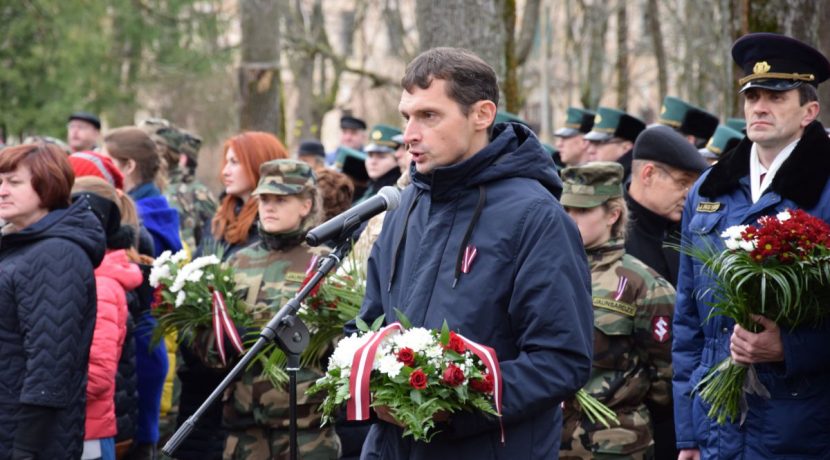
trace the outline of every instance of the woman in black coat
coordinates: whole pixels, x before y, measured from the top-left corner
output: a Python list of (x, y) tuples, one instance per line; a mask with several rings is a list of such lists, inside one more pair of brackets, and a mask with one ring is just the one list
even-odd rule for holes
[(70, 192), (74, 177), (66, 156), (57, 146), (49, 144), (26, 144), (0, 150), (0, 220), (7, 222), (0, 232), (0, 360), (3, 364), (0, 368), (0, 458), (26, 459), (31, 458), (68, 459), (80, 458), (83, 446), (86, 386), (89, 350), (96, 316), (96, 296), (93, 270), (103, 258), (105, 247), (105, 233), (84, 198), (70, 205)]

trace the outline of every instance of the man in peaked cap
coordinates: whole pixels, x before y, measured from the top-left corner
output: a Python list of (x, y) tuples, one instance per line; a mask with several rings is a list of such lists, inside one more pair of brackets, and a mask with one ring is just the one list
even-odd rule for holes
[(702, 147), (714, 133), (717, 127), (719, 122), (717, 117), (676, 97), (666, 96), (663, 101), (659, 123), (674, 128), (682, 135), (693, 145), (698, 148)]
[(297, 152), (297, 159), (310, 165), (315, 172), (325, 168), (325, 159), (326, 153), (323, 144), (319, 141), (315, 139), (308, 139), (301, 142)]
[[(820, 458), (830, 454), (830, 440), (825, 426), (819, 423), (830, 411), (830, 321), (791, 329), (782, 327), (764, 316), (753, 315), (759, 333), (753, 333), (724, 316), (709, 317), (715, 284), (709, 276), (702, 276), (702, 263), (685, 253), (681, 263), (674, 325), (673, 380), (677, 443), (681, 458)], [(706, 172), (691, 190), (683, 212), (682, 234), (684, 246), (723, 248), (722, 232), (732, 225), (754, 223), (760, 216), (775, 215), (787, 209), (802, 209), (826, 221), (830, 220), (830, 142), (822, 125), (816, 119), (820, 110), (816, 87), (830, 76), (829, 60), (813, 47), (787, 36), (768, 33), (754, 33), (739, 38), (732, 47), (732, 56), (745, 74), (739, 81), (747, 124), (747, 136)], [(719, 424), (707, 417), (695, 388), (703, 374), (728, 357), (739, 364), (752, 365), (768, 396), (746, 391), (741, 419)]]
[(570, 106), (567, 110), (567, 118), (564, 127), (557, 130), (554, 134), (556, 137), (556, 148), (558, 149), (561, 162), (566, 166), (574, 166), (587, 162), (588, 142), (584, 137), (593, 127), (596, 114), (590, 111)]
[(67, 124), (67, 143), (73, 152), (96, 150), (100, 137), (101, 121), (97, 116), (91, 113), (79, 111), (73, 113), (68, 117)]
[(592, 130), (583, 137), (589, 141), (587, 156), (587, 161), (615, 161), (623, 165), (625, 173), (623, 182), (627, 182), (631, 174), (632, 148), (637, 137), (646, 127), (644, 122), (622, 111), (610, 108), (600, 107), (597, 112)]
[(735, 147), (744, 137), (743, 133), (724, 125), (719, 125), (714, 134), (705, 147), (699, 150), (704, 159), (711, 164), (716, 163), (721, 155)]
[(326, 156), (327, 164), (334, 164), (340, 154), (339, 149), (343, 147), (359, 151), (362, 151), (366, 141), (366, 133), (367, 125), (365, 121), (352, 115), (346, 112), (340, 119), (340, 140), (338, 148)]
[(365, 167), (370, 180), (366, 191), (360, 201), (365, 200), (373, 196), (384, 186), (394, 186), (402, 174), (397, 164), (396, 151), (400, 144), (393, 139), (398, 135), (402, 134), (399, 129), (385, 124), (379, 124), (374, 126), (370, 132), (370, 144), (365, 147), (366, 158)]

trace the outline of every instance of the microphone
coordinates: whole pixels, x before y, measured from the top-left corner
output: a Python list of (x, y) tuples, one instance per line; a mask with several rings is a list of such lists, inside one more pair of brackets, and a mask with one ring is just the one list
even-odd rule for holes
[(395, 209), (400, 205), (401, 195), (399, 190), (392, 186), (385, 186), (374, 196), (336, 216), (311, 230), (306, 234), (306, 242), (311, 246), (317, 246), (331, 240), (340, 238), (347, 232), (351, 232), (363, 222), (384, 211)]

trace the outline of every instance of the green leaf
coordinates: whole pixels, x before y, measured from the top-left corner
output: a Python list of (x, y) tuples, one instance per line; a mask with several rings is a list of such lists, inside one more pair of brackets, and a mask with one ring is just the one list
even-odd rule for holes
[(441, 344), (445, 346), (448, 345), (449, 341), (449, 327), (447, 322), (445, 318), (442, 326), (440, 334), (440, 340)]
[(378, 331), (381, 327), (383, 324), (385, 319), (385, 315), (383, 314), (376, 318), (375, 321), (372, 323), (371, 327), (371, 331)]
[(370, 332), (371, 330), (369, 326), (362, 318), (358, 316), (358, 317), (355, 318), (355, 324), (359, 331), (366, 332)]
[(402, 311), (397, 308), (394, 308), (398, 321), (405, 329), (409, 329), (413, 327), (410, 321), (407, 317)]
[(418, 390), (414, 389), (410, 391), (410, 398), (414, 404), (422, 404), (423, 402), (423, 397), (422, 393)]

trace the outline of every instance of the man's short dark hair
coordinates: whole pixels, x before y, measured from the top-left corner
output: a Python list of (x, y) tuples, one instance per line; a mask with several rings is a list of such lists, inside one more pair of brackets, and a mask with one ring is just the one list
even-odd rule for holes
[(448, 47), (438, 47), (425, 51), (410, 62), (401, 81), (401, 85), (405, 90), (410, 91), (416, 86), (422, 89), (427, 89), (434, 78), (447, 81), (447, 96), (458, 103), (464, 115), (468, 115), (472, 105), (481, 100), (489, 100), (498, 106), (499, 94), (498, 82), (494, 69), (477, 55), (465, 49)]
[(799, 101), (800, 105), (804, 105), (809, 102), (818, 101), (818, 96), (816, 87), (809, 84), (803, 84), (798, 87)]

